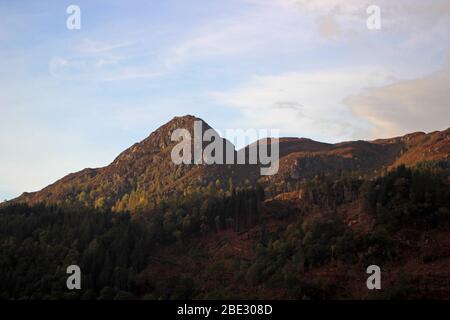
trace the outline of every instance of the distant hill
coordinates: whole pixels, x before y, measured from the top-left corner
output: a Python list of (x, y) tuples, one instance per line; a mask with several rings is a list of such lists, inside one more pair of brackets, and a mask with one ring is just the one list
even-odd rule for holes
[[(332, 144), (318, 142), (303, 138), (282, 138), (278, 140), (280, 148), (279, 171), (276, 175), (262, 177), (259, 173), (259, 165), (174, 165), (170, 157), (171, 151), (177, 142), (171, 141), (171, 133), (178, 128), (184, 128), (189, 130), (192, 136), (194, 121), (203, 121), (203, 131), (211, 128), (205, 121), (190, 115), (180, 117), (176, 117), (152, 133), (147, 138), (124, 151), (108, 166), (95, 169), (86, 169), (66, 176), (38, 192), (25, 193), (10, 202), (21, 202), (29, 204), (43, 203), (71, 206), (83, 206), (116, 211), (133, 211), (154, 206), (163, 198), (181, 193), (188, 187), (194, 188), (211, 186), (222, 189), (228, 189), (231, 182), (235, 187), (260, 182), (267, 188), (296, 182), (313, 177), (319, 174), (332, 174), (342, 172), (357, 172), (363, 175), (376, 175), (385, 170), (392, 169), (400, 164), (413, 165), (423, 161), (446, 159), (450, 152), (450, 129), (428, 133), (413, 133), (400, 137), (371, 141), (355, 141)], [(257, 145), (253, 143), (240, 151), (246, 153)], [(233, 146), (234, 153), (233, 157), (237, 157)]]

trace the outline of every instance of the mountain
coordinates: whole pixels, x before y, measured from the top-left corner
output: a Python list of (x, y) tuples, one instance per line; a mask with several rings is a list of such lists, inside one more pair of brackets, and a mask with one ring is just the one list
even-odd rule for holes
[(399, 137), (369, 141), (353, 141), (334, 144), (325, 144), (305, 139), (280, 139), (280, 146), (280, 169), (278, 174), (264, 179), (271, 184), (283, 184), (313, 177), (319, 174), (325, 174), (345, 172), (357, 172), (364, 175), (375, 176), (388, 169), (392, 169), (402, 164), (409, 166), (428, 161), (439, 161), (447, 159), (450, 153), (450, 128), (443, 131), (436, 131), (428, 134), (421, 132), (414, 133)]
[[(369, 141), (350, 141), (333, 144), (298, 138), (265, 139), (236, 151), (230, 143), (216, 135), (217, 141), (223, 144), (224, 157), (236, 158), (243, 154), (248, 161), (253, 152), (279, 145), (279, 172), (271, 176), (260, 176), (261, 165), (237, 165), (173, 164), (171, 154), (178, 142), (171, 139), (174, 130), (185, 127), (184, 136), (195, 134), (194, 125), (198, 120), (203, 131), (212, 130), (208, 124), (193, 115), (175, 118), (152, 133), (149, 137), (125, 150), (108, 166), (71, 174), (38, 192), (26, 194), (0, 207), (0, 258), (0, 298), (9, 299), (335, 299), (450, 299), (450, 148), (449, 129), (428, 133), (414, 133), (399, 137)], [(67, 291), (65, 267), (77, 264), (83, 271), (82, 290)], [(373, 264), (381, 268), (382, 290), (368, 290), (366, 269)], [(201, 143), (200, 149), (207, 148), (209, 143)]]
[[(376, 175), (384, 170), (391, 169), (401, 164), (412, 165), (425, 161), (446, 159), (450, 151), (450, 129), (440, 132), (410, 134), (400, 137), (370, 141), (355, 141), (333, 144), (318, 142), (304, 138), (279, 138), (279, 172), (272, 176), (260, 176), (260, 165), (236, 165), (174, 164), (171, 160), (171, 151), (178, 141), (171, 141), (171, 134), (178, 128), (187, 129), (193, 138), (194, 121), (201, 121), (203, 132), (211, 128), (205, 121), (190, 115), (180, 117), (176, 117), (150, 134), (147, 138), (124, 151), (108, 166), (95, 169), (86, 169), (66, 176), (38, 192), (26, 193), (11, 201), (32, 204), (43, 203), (71, 206), (84, 206), (102, 209), (110, 208), (114, 211), (133, 211), (154, 206), (161, 199), (182, 193), (187, 188), (209, 187), (227, 189), (232, 184), (236, 187), (259, 182), (265, 186), (274, 188), (313, 177), (319, 174), (335, 174), (343, 172), (355, 172), (366, 175)], [(258, 146), (254, 143), (237, 152), (229, 141), (224, 140), (224, 160), (227, 153), (226, 145), (230, 146), (235, 160), (238, 152), (245, 152), (247, 164), (249, 152)], [(202, 149), (209, 143), (203, 142)], [(267, 143), (268, 139), (258, 143)]]
[[(183, 117), (176, 117), (150, 134), (147, 138), (124, 151), (109, 165), (105, 167), (94, 169), (89, 168), (66, 176), (38, 192), (26, 193), (11, 202), (22, 202), (33, 204), (42, 202), (60, 205), (93, 207), (101, 209), (110, 208), (116, 211), (131, 210), (150, 206), (156, 200), (182, 191), (189, 186), (195, 187), (210, 184), (223, 177), (230, 177), (239, 182), (241, 176), (226, 165), (175, 165), (171, 160), (171, 151), (178, 141), (171, 141), (171, 135), (174, 130), (181, 128), (188, 130), (192, 138), (194, 137), (194, 122), (202, 120), (192, 116), (188, 115)], [(202, 121), (202, 132), (212, 128), (206, 122)], [(233, 158), (236, 152), (232, 146)], [(224, 144), (231, 144), (224, 140)], [(193, 154), (191, 158), (193, 163)]]

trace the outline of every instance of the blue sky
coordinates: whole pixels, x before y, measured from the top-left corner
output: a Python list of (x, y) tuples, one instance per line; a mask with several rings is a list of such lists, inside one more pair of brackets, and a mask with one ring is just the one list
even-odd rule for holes
[[(0, 199), (9, 199), (27, 191), (35, 191), (71, 172), (85, 168), (107, 165), (126, 147), (145, 138), (155, 129), (176, 115), (195, 114), (217, 129), (242, 128), (280, 129), (282, 135), (307, 137), (330, 142), (393, 136), (413, 131), (441, 130), (449, 126), (450, 76), (450, 0), (427, 1), (303, 0), (77, 1), (3, 1), (0, 6)], [(81, 30), (66, 29), (67, 8), (72, 3), (81, 8)], [(368, 30), (366, 8), (373, 3), (381, 8), (381, 30)]]

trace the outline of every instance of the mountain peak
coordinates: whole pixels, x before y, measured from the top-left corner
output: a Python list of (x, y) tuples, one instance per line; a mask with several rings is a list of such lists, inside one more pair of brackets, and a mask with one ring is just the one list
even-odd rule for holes
[(116, 163), (129, 160), (138, 156), (146, 155), (150, 153), (154, 153), (166, 149), (169, 145), (173, 145), (175, 142), (171, 138), (173, 132), (177, 129), (187, 129), (192, 135), (195, 121), (202, 121), (203, 130), (211, 128), (201, 119), (192, 115), (185, 115), (183, 116), (177, 116), (155, 130), (146, 138), (140, 142), (136, 143), (121, 153), (113, 162)]
[(199, 120), (203, 121), (203, 120), (193, 115), (187, 114), (188, 115), (180, 116), (176, 116), (172, 118), (173, 119), (168, 122), (177, 121), (188, 121)]
[(201, 121), (203, 130), (206, 130), (212, 128), (203, 120), (195, 116), (191, 115), (185, 115), (183, 116), (176, 116), (150, 134), (150, 136), (145, 140), (154, 138), (162, 135), (165, 139), (168, 135), (170, 136), (174, 130), (179, 129), (185, 129), (192, 133), (194, 128), (195, 121)]
[(170, 127), (175, 127), (188, 129), (193, 128), (193, 125), (195, 121), (200, 121), (204, 123), (206, 122), (204, 120), (193, 115), (185, 115), (183, 116), (176, 116), (156, 130), (155, 132), (163, 128)]
[[(279, 171), (276, 175), (262, 179), (259, 174), (259, 166), (248, 165), (193, 165), (175, 165), (171, 159), (171, 152), (178, 141), (172, 141), (172, 133), (177, 129), (185, 129), (193, 136), (195, 121), (201, 121), (203, 133), (211, 127), (201, 119), (193, 115), (176, 116), (151, 133), (148, 137), (124, 151), (108, 166), (96, 169), (86, 169), (76, 173), (70, 174), (40, 191), (23, 195), (13, 202), (68, 204), (112, 209), (116, 211), (127, 210), (131, 211), (149, 206), (159, 198), (185, 190), (187, 186), (206, 186), (210, 183), (222, 182), (232, 180), (235, 186), (246, 183), (267, 182), (273, 185), (282, 184), (289, 180), (296, 182), (315, 175), (340, 172), (355, 171), (365, 174), (376, 174), (383, 168), (393, 167), (399, 164), (412, 165), (421, 161), (446, 159), (450, 151), (449, 130), (427, 134), (417, 133), (395, 138), (363, 142), (359, 141), (331, 144), (319, 142), (305, 138), (287, 138), (269, 139), (270, 143), (277, 141), (279, 145)], [(245, 152), (252, 148), (257, 147), (255, 143), (243, 148)], [(267, 143), (266, 139), (258, 141)]]

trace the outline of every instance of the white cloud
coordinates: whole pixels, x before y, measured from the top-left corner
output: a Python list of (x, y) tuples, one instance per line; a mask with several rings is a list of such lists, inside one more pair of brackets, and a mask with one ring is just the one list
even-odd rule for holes
[(129, 41), (118, 43), (108, 43), (96, 41), (94, 41), (90, 39), (83, 39), (79, 45), (77, 49), (80, 53), (95, 54), (113, 51), (113, 50), (121, 48), (125, 48), (130, 46), (133, 45), (133, 42)]
[[(402, 42), (409, 43), (417, 43), (422, 39), (432, 39), (436, 40), (435, 36), (444, 33), (448, 36), (448, 25), (450, 14), (450, 2), (447, 0), (435, 0), (431, 1), (413, 0), (380, 0), (376, 1), (370, 0), (277, 0), (282, 4), (288, 7), (295, 8), (300, 13), (318, 16), (318, 23), (317, 28), (320, 34), (325, 36), (325, 38), (329, 38), (329, 33), (323, 32), (324, 22), (333, 23), (333, 27), (328, 26), (332, 31), (342, 29), (346, 32), (340, 32), (340, 36), (345, 36), (358, 34), (362, 36), (368, 36), (365, 27), (365, 21), (368, 16), (366, 12), (367, 7), (371, 5), (378, 5), (381, 9), (382, 29), (391, 33), (402, 36)], [(433, 41), (435, 45), (440, 42)], [(442, 22), (444, 19), (447, 23)]]
[(425, 2), (421, 0), (399, 0), (395, 1), (387, 0), (379, 0), (375, 1), (371, 0), (277, 0), (281, 3), (288, 6), (293, 6), (299, 9), (320, 15), (326, 15), (332, 13), (342, 15), (349, 15), (366, 16), (366, 8), (371, 5), (375, 5), (379, 6), (389, 19), (401, 20), (406, 17), (416, 16), (417, 18), (431, 20), (450, 14), (450, 3), (446, 0), (435, 0)]
[(415, 131), (428, 131), (441, 130), (450, 126), (450, 65), (439, 71), (420, 78), (409, 80), (403, 80), (384, 86), (368, 89), (361, 93), (349, 97), (345, 99), (345, 103), (350, 106), (355, 113), (361, 117), (368, 120), (374, 125), (373, 136), (380, 137), (389, 137), (403, 134)]
[(281, 129), (284, 135), (289, 134), (330, 141), (344, 140), (367, 136), (370, 124), (353, 115), (351, 110), (341, 102), (346, 96), (360, 92), (365, 86), (374, 86), (389, 83), (391, 76), (380, 68), (349, 68), (345, 70), (333, 70), (309, 72), (296, 72), (267, 76), (256, 76), (250, 81), (230, 91), (210, 93), (217, 102), (222, 105), (238, 109), (242, 116), (238, 126), (243, 127), (249, 126), (271, 129)]
[(168, 72), (155, 63), (146, 65), (139, 61), (132, 61), (135, 57), (135, 51), (143, 48), (138, 47), (135, 42), (130, 41), (113, 43), (101, 42), (83, 38), (67, 56), (57, 56), (52, 58), (48, 64), (50, 74), (57, 79), (68, 80), (93, 80), (108, 81), (160, 77)]
[(278, 0), (283, 4), (292, 6), (293, 5), (299, 7), (300, 9), (323, 15), (333, 13), (346, 13), (346, 14), (358, 12), (362, 8), (366, 8), (370, 4), (374, 4), (367, 0)]
[(327, 141), (337, 141), (355, 139), (367, 139), (396, 136), (416, 131), (430, 131), (446, 129), (450, 124), (450, 64), (435, 73), (409, 80), (399, 80), (381, 68), (348, 68), (344, 70), (332, 70), (302, 73), (297, 72), (266, 76), (256, 76), (250, 81), (232, 90), (210, 93), (219, 104), (237, 109), (242, 116), (238, 126), (245, 127), (249, 125), (266, 128), (282, 128), (282, 132)]
[(168, 52), (165, 61), (166, 65), (171, 66), (188, 61), (194, 61), (202, 58), (228, 56), (242, 53), (250, 50), (254, 50), (264, 42), (264, 37), (262, 37), (260, 26), (248, 24), (231, 24), (228, 22), (221, 22), (210, 25), (205, 28), (207, 31), (194, 36), (174, 46)]
[[(106, 80), (153, 79), (177, 72), (183, 66), (195, 63), (205, 63), (211, 59), (242, 58), (269, 56), (288, 52), (297, 54), (326, 44), (328, 40), (347, 39), (349, 45), (367, 45), (362, 37), (371, 35), (365, 24), (367, 6), (374, 2), (369, 0), (272, 0), (247, 0), (251, 5), (250, 10), (244, 10), (238, 15), (226, 15), (220, 18), (203, 21), (201, 25), (192, 24), (179, 35), (172, 35), (170, 42), (159, 39), (163, 45), (159, 45), (141, 34), (135, 36), (131, 34), (129, 39), (122, 38), (110, 43), (91, 39), (84, 39), (75, 46), (76, 52), (62, 57), (67, 63), (58, 65), (58, 56), (50, 64), (50, 74), (63, 79), (93, 79)], [(418, 47), (433, 44), (433, 50), (442, 52), (450, 46), (445, 40), (450, 22), (447, 18), (450, 8), (447, 1), (438, 0), (426, 5), (418, 1), (398, 1), (381, 0), (376, 3), (382, 8), (382, 26), (381, 36), (399, 36), (398, 42), (407, 47)], [(388, 51), (388, 46), (393, 40), (386, 40), (386, 47), (379, 48), (384, 52)]]
[[(289, 51), (301, 52), (305, 50), (310, 50), (321, 42), (314, 37), (313, 25), (314, 19), (299, 19), (298, 15), (294, 12), (276, 2), (267, 2), (263, 4), (258, 2), (252, 7), (252, 11), (244, 11), (239, 15), (231, 15), (218, 19), (212, 19), (199, 25), (194, 24), (169, 41), (158, 39), (156, 44), (140, 35), (127, 41), (118, 40), (114, 43), (89, 39), (84, 39), (75, 46), (75, 51), (66, 56), (62, 55), (53, 58), (49, 64), (50, 73), (54, 76), (61, 79), (79, 79), (120, 80), (156, 78), (176, 72), (179, 68), (192, 63), (203, 63), (210, 59), (261, 57)], [(165, 43), (160, 46), (159, 42)]]

